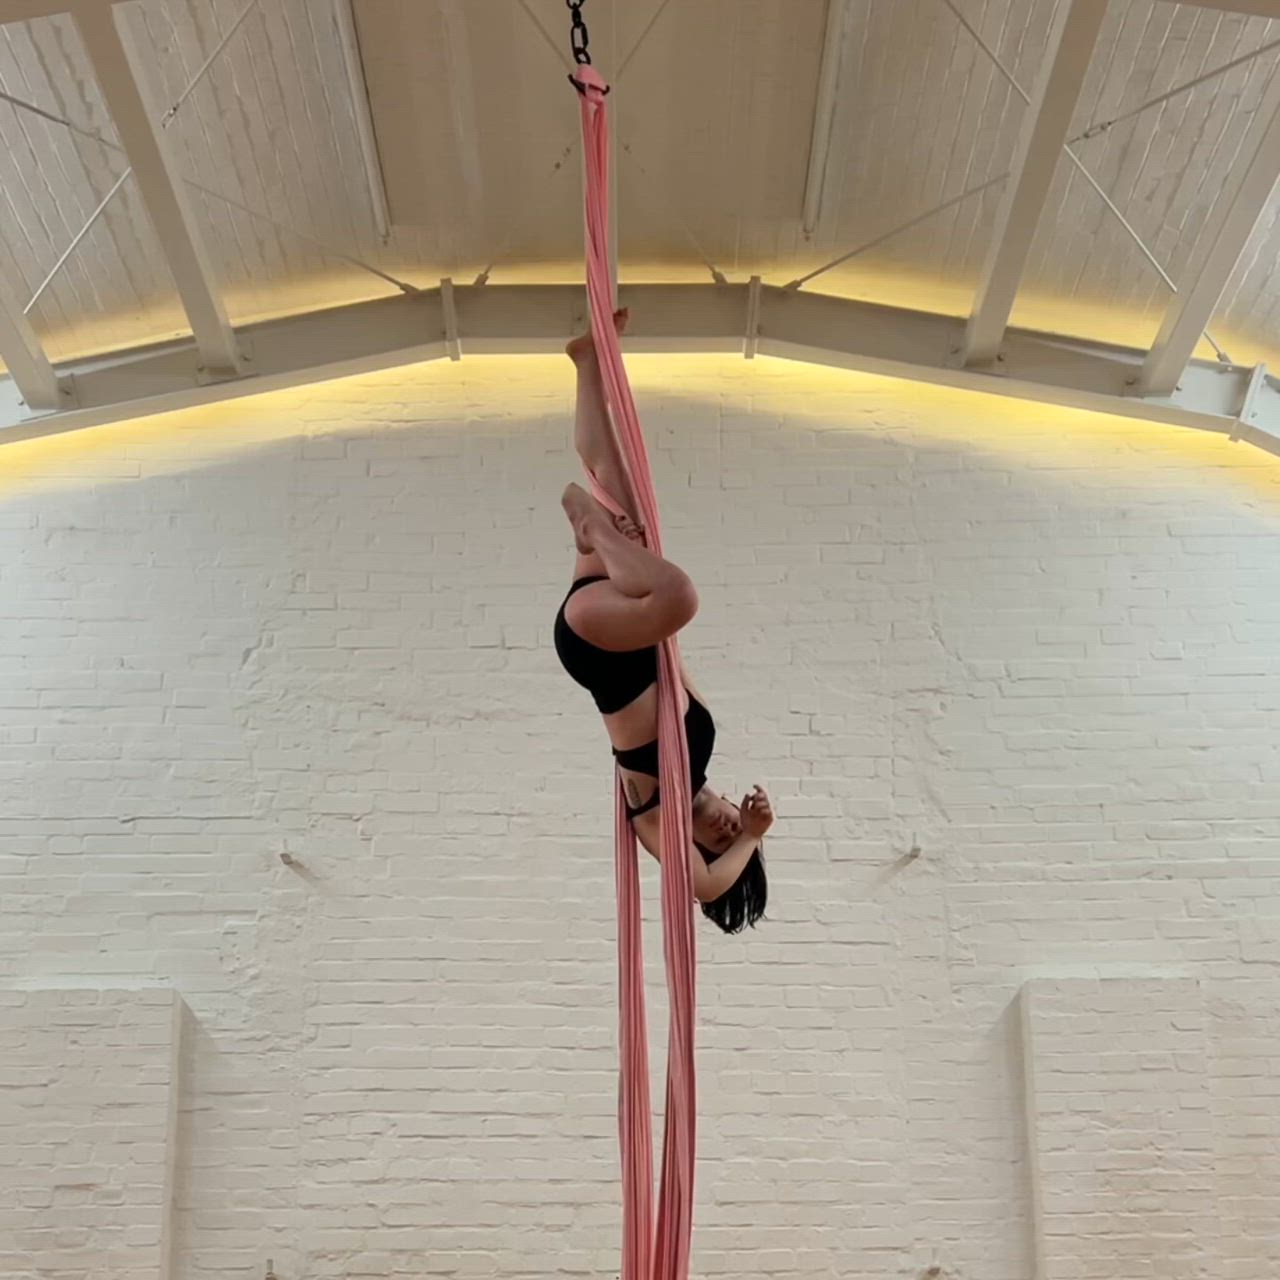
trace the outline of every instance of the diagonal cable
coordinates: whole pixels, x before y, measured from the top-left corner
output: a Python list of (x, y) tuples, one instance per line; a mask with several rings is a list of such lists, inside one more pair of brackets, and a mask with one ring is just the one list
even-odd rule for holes
[[(120, 175), (42, 281), (24, 307), (24, 314), (29, 314), (72, 254), (88, 234), (133, 172), (131, 164)], [(192, 78), (178, 98), (162, 116), (160, 126), (166, 129), (171, 125), (181, 107), (202, 80), (231, 39), (260, 1), (250, 0)], [(113, 145), (94, 135), (88, 134), (106, 145)], [(49, 118), (48, 112), (37, 112)], [(7, 101), (17, 101), (6, 95)], [(88, 132), (77, 128), (76, 132)]]
[(100, 201), (80, 230), (63, 251), (24, 307), (23, 315), (29, 314), (58, 273), (90, 231), (113, 198), (121, 189), (132, 174), (132, 168), (128, 167), (120, 174), (110, 189)]
[[(1108, 120), (1096, 122), (1067, 141), (1072, 144), (1090, 139), (1129, 119), (1222, 75), (1280, 46), (1279, 38), (1142, 103), (1138, 106)], [(958, 196), (947, 200), (818, 267), (786, 285), (787, 289), (796, 289), (856, 256), (915, 226), (933, 216), (1009, 177), (1011, 171), (1006, 171), (993, 179), (967, 189)], [(1149, 258), (1171, 289), (1177, 290), (1155, 260)], [(1124, 217), (1110, 200), (1100, 191), (1118, 217)], [(967, 29), (973, 30), (961, 15), (956, 14)]]
[[(692, 246), (703, 265), (711, 275), (716, 284), (726, 284), (726, 278), (715, 266), (687, 222), (672, 209), (664, 210), (674, 219)], [(620, 149), (633, 164), (643, 178), (649, 178), (649, 172), (636, 157), (629, 144), (620, 142)], [(655, 189), (652, 182), (640, 184), (642, 190), (648, 193)]]
[[(55, 278), (62, 266), (100, 218), (114, 197), (133, 173), (133, 165), (128, 165), (76, 235), (24, 307), (24, 314), (29, 313)], [(231, 38), (258, 4), (258, 0), (250, 0), (237, 19), (196, 73), (175, 103), (165, 112), (160, 121), (160, 128), (167, 129), (173, 123), (179, 109), (210, 69), (215, 59), (225, 48)]]
[(671, 0), (663, 0), (656, 10), (648, 23), (620, 63), (614, 79), (615, 84), (621, 81), (631, 63), (671, 3)]
[(247, 4), (207, 57), (202, 65), (177, 99), (167, 110), (161, 120), (162, 127), (167, 127), (194, 90), (199, 84), (235, 34), (258, 5), (259, 0), (248, 0)]
[(884, 232), (800, 277), (787, 283), (784, 287), (789, 290), (797, 290), (816, 277), (873, 248), (945, 210), (1005, 180), (1010, 174), (1006, 172), (969, 188), (939, 204)]
[[(1280, 45), (1278, 40), (1233, 60), (1107, 121), (1096, 123), (1069, 141), (1064, 148), (1069, 158), (1128, 234), (1170, 290), (1177, 294), (1177, 286), (1118, 207), (1074, 153), (1070, 145), (1103, 132), (1114, 125), (1225, 73)], [(785, 288), (796, 289), (837, 266), (971, 196), (1009, 177), (1012, 171), (1006, 171), (993, 179), (973, 187), (843, 254), (789, 283)], [(1016, 79), (952, 0), (943, 1), (1027, 105), (1031, 100)], [(1226, 354), (1207, 330), (1205, 336), (1221, 360), (1227, 360)]]
[[(420, 292), (416, 287), (359, 258), (344, 252), (313, 236), (192, 179), (184, 178), (186, 185), (208, 197), (214, 199), (314, 246), (329, 256), (343, 261), (381, 279), (407, 294)], [(30, 312), (132, 173), (132, 166), (125, 169), (60, 256), (24, 307), (24, 315)], [(87, 138), (110, 150), (123, 154), (123, 147), (98, 133), (0, 89), (0, 99)], [(161, 120), (162, 127), (168, 127), (191, 93), (211, 67), (214, 60), (256, 6), (259, 0), (251, 0), (185, 89)]]
[(113, 151), (123, 154), (123, 147), (97, 132), (79, 125), (65, 118), (25, 100), (17, 97), (0, 88), (0, 100), (8, 103), (17, 109), (21, 109), (51, 122), (66, 127), (72, 132), (85, 137)]
[[(614, 89), (620, 85), (624, 74), (669, 6), (671, 0), (662, 0), (643, 30), (624, 57), (612, 82)], [(572, 64), (530, 6), (527, 0), (518, 0), (521, 8), (556, 57), (572, 70)], [(499, 247), (475, 279), (475, 284), (485, 284), (510, 245), (514, 235), (513, 225), (508, 224), (508, 228)], [(725, 283), (725, 276), (708, 257), (685, 221), (674, 215), (685, 235), (694, 245), (698, 255), (716, 283)], [(566, 167), (565, 163), (580, 142), (576, 135), (574, 140), (561, 149), (546, 177), (549, 182)], [(645, 173), (626, 144), (619, 142), (619, 151), (623, 153)]]
[[(405, 293), (420, 292), (416, 287), (359, 258), (346, 253), (318, 238), (188, 177), (183, 177), (184, 183), (192, 189), (314, 246), (329, 256), (342, 260), (383, 280)], [(66, 128), (73, 133), (83, 136), (114, 152), (123, 153), (123, 147), (107, 138), (72, 121), (0, 89), (0, 100)], [(60, 267), (72, 250), (82, 240), (85, 227), (59, 261)], [(126, 171), (103, 200), (110, 200), (119, 186), (130, 174)], [(29, 312), (39, 294), (24, 309), (24, 314)]]
[[(671, 0), (662, 0), (650, 18), (644, 29), (620, 62), (611, 83), (615, 86), (620, 83), (627, 69), (671, 3)], [(568, 71), (572, 72), (574, 64), (532, 8), (528, 0), (518, 0), (519, 6), (526, 15), (544, 42), (553, 53), (564, 65)]]
[[(1100, 197), (1170, 290), (1177, 295), (1177, 286), (1137, 232), (1067, 143), (1062, 147), (1070, 161)], [(966, 17), (953, 0), (941, 0), (975, 41), (1026, 105), (1030, 105), (1031, 98), (1012, 73)], [(1229, 358), (1207, 330), (1204, 335), (1214, 349), (1219, 360), (1225, 361)]]
[(1264, 54), (1280, 47), (1280, 39), (1276, 39), (1213, 69), (1188, 82), (1181, 84), (1114, 117), (1093, 123), (1080, 133), (1069, 139), (1068, 143), (1073, 144), (1093, 138), (1153, 107), (1165, 102), (1260, 57)]
[(280, 230), (314, 246), (329, 256), (343, 261), (381, 279), (407, 295), (422, 292), (417, 286), (402, 280), (370, 263), (347, 253), (289, 224), (280, 222), (271, 216), (243, 204), (233, 198), (187, 178), (186, 183), (194, 189), (251, 217), (265, 222)]
[(519, 5), (552, 53), (565, 66), (568, 71), (572, 72), (574, 65), (537, 15), (530, 6), (527, 0), (518, 0)]

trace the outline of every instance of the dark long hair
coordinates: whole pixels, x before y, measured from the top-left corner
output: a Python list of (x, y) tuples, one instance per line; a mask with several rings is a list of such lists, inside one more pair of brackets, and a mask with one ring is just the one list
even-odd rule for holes
[[(761, 850), (757, 848), (734, 884), (714, 901), (702, 904), (702, 913), (726, 933), (736, 934), (748, 926), (753, 927), (763, 917), (767, 905), (768, 887), (765, 866)], [(694, 841), (695, 846), (708, 866), (714, 863), (721, 855)]]

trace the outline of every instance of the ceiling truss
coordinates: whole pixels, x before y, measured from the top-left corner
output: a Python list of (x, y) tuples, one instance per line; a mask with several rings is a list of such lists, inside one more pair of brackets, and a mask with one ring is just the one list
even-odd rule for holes
[(176, 171), (159, 124), (140, 81), (138, 58), (130, 55), (124, 33), (117, 24), (114, 10), (99, 0), (82, 0), (71, 12), (104, 99), (122, 141), (145, 206), (173, 276), (184, 309), (191, 324), (205, 371), (215, 375), (235, 375), (240, 363), (235, 340), (199, 230), (188, 207), (184, 185)]
[(1183, 289), (1167, 308), (1162, 326), (1143, 367), (1139, 388), (1145, 393), (1168, 394), (1177, 386), (1182, 370), (1202, 335), (1256, 224), (1266, 208), (1280, 170), (1280, 78), (1273, 78), (1270, 92), (1253, 119), (1234, 164), (1229, 188), (1215, 203), (1199, 235)]
[[(1149, 352), (1008, 329), (1017, 288), (1107, 8), (1108, 0), (1069, 0), (1060, 10), (1043, 71), (1028, 99), (1028, 112), (973, 310), (966, 320), (827, 297), (798, 288), (823, 269), (783, 289), (761, 284), (629, 287), (621, 296), (638, 304), (628, 349), (670, 352), (712, 351), (779, 356), (1212, 430), (1280, 454), (1280, 389), (1264, 368), (1192, 360), (1192, 353), (1280, 173), (1280, 98), (1273, 94), (1251, 128), (1229, 190), (1215, 205), (1193, 258), (1189, 279), (1171, 303), (1158, 339)], [(10, 372), (0, 383), (0, 443), (434, 358), (460, 358), (464, 352), (526, 353), (556, 350), (582, 321), (583, 295), (577, 287), (470, 285), (417, 290), (395, 281), (405, 295), (236, 329), (229, 322), (186, 200), (186, 181), (176, 172), (139, 66), (117, 21), (116, 0), (0, 0), (0, 20), (6, 23), (70, 12), (122, 142), (192, 327), (193, 339), (52, 367), (18, 301), (0, 290), (0, 355)], [(816, 221), (827, 144), (822, 125), (832, 109), (837, 64), (832, 49), (843, 27), (841, 0), (829, 0), (831, 7), (805, 203), (807, 221)], [(1205, 7), (1280, 17), (1280, 0), (1204, 0)]]
[(1060, 9), (1050, 38), (1048, 54), (1021, 131), (1010, 178), (1005, 191), (967, 329), (964, 355), (966, 364), (981, 364), (997, 358), (1035, 233), (1040, 224), (1060, 154), (1066, 140), (1107, 8), (1107, 0), (1071, 0)]
[[(1261, 368), (1194, 359), (1186, 364), (1180, 384), (1170, 396), (1139, 395), (1136, 389), (1145, 351), (1007, 329), (999, 361), (986, 368), (967, 366), (963, 360), (966, 320), (768, 286), (755, 280), (748, 284), (623, 285), (619, 301), (633, 310), (624, 348), (635, 353), (710, 353), (771, 356), (1209, 430), (1280, 453), (1280, 384)], [(585, 296), (580, 286), (464, 285), (442, 282), (441, 287), (247, 326), (237, 334), (251, 353), (253, 373), (217, 381), (200, 376), (200, 356), (189, 340), (84, 361), (61, 371), (74, 397), (74, 407), (37, 415), (27, 413), (12, 382), (0, 381), (0, 441), (18, 440), (431, 360), (482, 354), (523, 355), (561, 353), (567, 336), (585, 327)]]

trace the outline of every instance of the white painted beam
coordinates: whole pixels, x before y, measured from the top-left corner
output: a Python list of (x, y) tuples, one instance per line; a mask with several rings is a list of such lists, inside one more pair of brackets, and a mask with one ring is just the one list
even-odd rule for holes
[(144, 96), (138, 59), (130, 57), (110, 3), (100, 0), (78, 0), (72, 13), (107, 107), (113, 119), (192, 328), (206, 373), (215, 376), (232, 376), (238, 371), (239, 357), (235, 337), (215, 282), (210, 260), (188, 204), (184, 184), (171, 161), (161, 127), (156, 122), (160, 113), (150, 108)]
[(440, 295), (445, 334), (445, 349), (451, 361), (461, 361), (462, 355), (453, 281), (448, 276), (440, 281)]
[(1065, 143), (1107, 8), (1107, 0), (1066, 0), (1056, 15), (1043, 65), (1030, 100), (965, 335), (965, 364), (987, 363), (997, 357), (1035, 234), (1040, 222), (1059, 157)]
[(848, 0), (828, 0), (828, 4), (816, 95), (802, 216), (803, 233), (808, 237), (814, 233), (820, 216), (827, 169), (829, 165), (833, 119), (837, 100)]
[[(963, 320), (813, 294), (791, 292), (770, 287), (763, 292), (758, 353), (1071, 407), (1231, 433), (1246, 395), (1251, 369), (1198, 361), (1179, 395), (1146, 401), (1132, 396), (1132, 385), (1144, 351), (1014, 329), (1007, 330), (1001, 364), (989, 369), (961, 365)], [(1269, 408), (1262, 406), (1267, 425), (1273, 421)], [(1280, 397), (1273, 422), (1280, 426)]]
[(19, 394), (21, 402), (33, 413), (51, 412), (63, 407), (58, 378), (16, 296), (11, 292), (5, 279), (0, 275), (0, 355)]
[(757, 356), (759, 342), (760, 307), (763, 285), (760, 275), (752, 275), (749, 280), (746, 325), (743, 347), (744, 358), (751, 360)]
[(334, 16), (347, 79), (353, 114), (375, 228), (381, 241), (387, 240), (390, 233), (390, 222), (384, 178), (373, 123), (352, 0), (334, 0)]
[(1166, 310), (1159, 333), (1143, 365), (1138, 386), (1142, 395), (1171, 395), (1207, 326), (1254, 228), (1266, 208), (1280, 173), (1280, 84), (1276, 80), (1255, 113), (1227, 180), (1228, 185), (1210, 210), (1193, 249), (1186, 276)]
[[(744, 319), (754, 304), (750, 337), (760, 354), (1219, 432), (1280, 454), (1280, 391), (1275, 380), (1242, 367), (1193, 360), (1177, 393), (1169, 397), (1135, 398), (1131, 389), (1145, 352), (1009, 329), (998, 373), (959, 364), (964, 320), (758, 285), (623, 285), (620, 301), (632, 307), (633, 321), (624, 344), (633, 352), (744, 354)], [(253, 349), (253, 376), (211, 383), (196, 376), (197, 357), (190, 341), (120, 353), (62, 368), (74, 376), (78, 407), (31, 420), (10, 380), (0, 378), (0, 443), (78, 428), (462, 354), (561, 354), (565, 340), (584, 326), (585, 300), (581, 286), (454, 286), (452, 309), (439, 289), (246, 326), (244, 336)]]

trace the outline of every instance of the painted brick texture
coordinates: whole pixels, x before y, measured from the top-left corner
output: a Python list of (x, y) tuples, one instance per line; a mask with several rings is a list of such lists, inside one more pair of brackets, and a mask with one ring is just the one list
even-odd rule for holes
[(181, 1005), (172, 991), (85, 989), (0, 991), (0, 1275), (36, 1280), (107, 1276), (124, 1280), (166, 1280), (169, 1275), (181, 1015)]
[(1043, 1280), (1098, 1276), (1099, 1280), (1135, 1280), (1144, 1276), (1197, 1277), (1216, 1274), (1220, 1252), (1213, 1172), (1213, 1120), (1209, 1085), (1208, 1020), (1195, 979), (1120, 979), (1033, 980), (1024, 986), (1022, 996), (1036, 1208), (1037, 1274)]
[[(588, 699), (556, 666), (550, 627), (572, 567), (558, 493), (574, 473), (569, 370), (556, 361), (470, 359), (5, 449), (0, 482), (0, 999), (31, 987), (165, 985), (190, 1006), (175, 1154), (174, 1260), (179, 1280), (261, 1275), (270, 1256), (281, 1278), (613, 1276), (617, 1241), (610, 773), (606, 740)], [(1037, 978), (1190, 982), (1199, 993), (1196, 1096), (1209, 1101), (1211, 1153), (1196, 1153), (1222, 1232), (1205, 1277), (1265, 1280), (1280, 1252), (1280, 470), (1275, 460), (1210, 437), (772, 362), (634, 360), (671, 553), (691, 571), (703, 601), (684, 653), (720, 724), (715, 786), (769, 785), (780, 817), (769, 847), (772, 919), (745, 939), (700, 929), (701, 1125), (695, 1273), (823, 1280), (835, 1275), (1024, 1280), (1034, 1273), (1036, 1222), (1019, 990)], [(665, 1022), (653, 867), (645, 867), (655, 1071)], [(1065, 1194), (1096, 1186), (1096, 1167)]]

